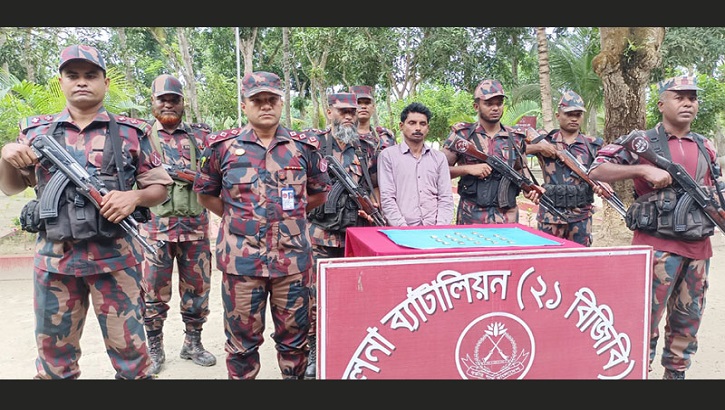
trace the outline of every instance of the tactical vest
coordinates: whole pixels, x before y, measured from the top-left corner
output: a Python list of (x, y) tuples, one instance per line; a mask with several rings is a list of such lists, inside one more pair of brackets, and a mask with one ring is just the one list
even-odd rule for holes
[[(344, 187), (344, 185), (331, 175), (333, 184), (331, 190), (328, 194), (326, 202), (310, 211), (307, 216), (309, 221), (327, 231), (341, 233), (345, 233), (347, 227), (354, 226), (367, 226), (370, 224), (364, 219), (359, 217), (357, 204)], [(361, 167), (364, 175), (369, 179), (366, 158), (360, 147), (359, 142), (356, 141), (355, 148), (356, 155), (361, 162)], [(325, 144), (321, 146), (322, 156), (333, 154), (332, 146), (333, 136), (328, 133), (325, 137)]]
[[(627, 227), (631, 230), (639, 230), (660, 238), (688, 241), (697, 241), (714, 234), (715, 225), (704, 213), (701, 207), (696, 204), (693, 198), (680, 187), (677, 184), (639, 196), (628, 209), (625, 219)], [(671, 156), (666, 137), (662, 132), (658, 133), (653, 129), (649, 129), (646, 134), (652, 144), (653, 149), (659, 154), (671, 160)], [(703, 136), (693, 133), (694, 139), (698, 146), (699, 150), (708, 164), (714, 181), (719, 177), (720, 170), (709, 161), (708, 153), (703, 144)], [(711, 195), (716, 192), (716, 187), (700, 186)], [(695, 180), (699, 180), (696, 175)]]
[[(178, 216), (193, 217), (200, 215), (206, 209), (198, 203), (197, 196), (193, 189), (193, 183), (190, 183), (174, 180), (172, 185), (167, 186), (168, 197), (167, 200), (160, 204), (151, 208), (151, 212), (158, 217)], [(150, 136), (150, 140), (152, 144), (162, 157), (162, 162), (166, 162), (164, 151), (161, 146), (158, 134), (159, 122), (154, 120)], [(187, 132), (187, 136), (190, 144), (190, 169), (194, 172), (197, 168), (197, 164), (196, 160), (198, 152), (198, 148), (192, 133)]]
[[(557, 184), (548, 183), (543, 185), (545, 191), (544, 195), (550, 198), (555, 207), (566, 209), (580, 208), (588, 205), (594, 203), (594, 192), (590, 185), (586, 184), (565, 184), (567, 183)], [(587, 139), (583, 137), (583, 141), (589, 154), (590, 162), (582, 165), (588, 168), (596, 154)], [(532, 144), (535, 144), (546, 138), (550, 138), (560, 129), (555, 129), (546, 134), (532, 140)], [(561, 167), (557, 167), (555, 173), (559, 182), (565, 179), (562, 174)]]
[[(460, 178), (458, 186), (458, 192), (461, 197), (476, 203), (479, 207), (494, 207), (504, 209), (511, 208), (517, 206), (516, 198), (520, 193), (521, 189), (509, 179), (503, 176), (495, 170), (492, 170), (491, 174), (485, 178), (481, 179), (476, 176), (470, 175), (465, 175)], [(516, 152), (513, 140), (513, 136), (509, 134), (508, 142), (510, 155), (507, 163), (513, 168), (516, 158)], [(470, 138), (476, 127), (476, 123), (473, 123), (468, 129), (467, 139), (475, 144), (480, 152), (485, 152), (477, 138)]]
[[(33, 199), (21, 211), (21, 224), (25, 230), (32, 232), (45, 231), (47, 240), (54, 241), (79, 240), (105, 240), (123, 237), (127, 234), (120, 225), (109, 221), (101, 215), (95, 205), (87, 198), (78, 191), (74, 183), (69, 181), (60, 196), (58, 203), (58, 217), (40, 219), (38, 201)], [(113, 116), (109, 113), (110, 122), (106, 134), (106, 143), (111, 139), (112, 144), (104, 143), (102, 164), (101, 169), (97, 170), (97, 177), (105, 186), (108, 191), (115, 190), (131, 190), (135, 182), (135, 169), (133, 165), (122, 161), (120, 136), (118, 132), (118, 125)], [(49, 133), (65, 147), (65, 142), (63, 129), (57, 127), (58, 123), (53, 123)], [(150, 217), (148, 208), (139, 207), (132, 215), (139, 222), (146, 222)], [(41, 198), (44, 193), (48, 180), (39, 178), (36, 188), (37, 198)]]

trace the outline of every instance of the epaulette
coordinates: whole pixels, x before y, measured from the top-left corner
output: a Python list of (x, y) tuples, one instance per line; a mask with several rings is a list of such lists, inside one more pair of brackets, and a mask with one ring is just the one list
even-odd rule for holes
[(230, 138), (233, 138), (240, 134), (243, 128), (232, 128), (234, 129), (229, 129), (209, 134), (205, 141), (207, 148), (219, 142), (224, 141)]
[(120, 115), (114, 117), (116, 121), (119, 125), (124, 124), (122, 125), (130, 126), (137, 129), (141, 131), (145, 134), (145, 133), (150, 132), (151, 127), (148, 122), (140, 119)]
[(320, 136), (324, 135), (330, 132), (331, 130), (330, 128), (324, 129), (309, 128), (301, 131), (300, 132), (308, 135), (313, 134)]
[(53, 115), (36, 115), (38, 116), (27, 117), (19, 121), (19, 126), (23, 133), (28, 129), (41, 125), (49, 124), (54, 120), (55, 116)]
[(196, 128), (201, 129), (209, 133), (211, 132), (211, 128), (208, 124), (204, 123), (192, 123), (189, 125), (193, 128)]
[(510, 132), (521, 135), (525, 137), (526, 136), (526, 132), (525, 128), (518, 126), (504, 126), (504, 130), (510, 131)]
[(472, 123), (460, 122), (451, 126), (451, 128), (453, 132), (457, 132), (468, 128), (472, 125)]
[(584, 138), (591, 144), (597, 146), (603, 146), (604, 143), (603, 138), (595, 136), (586, 136), (585, 134)]
[(319, 149), (320, 141), (317, 132), (321, 130), (312, 129), (311, 130), (307, 130), (300, 132), (290, 130), (289, 134), (292, 139), (312, 146), (316, 149)]

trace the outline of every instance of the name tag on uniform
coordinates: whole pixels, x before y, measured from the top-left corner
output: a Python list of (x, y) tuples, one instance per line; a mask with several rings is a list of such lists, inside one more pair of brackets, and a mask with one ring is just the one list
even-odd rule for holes
[(283, 210), (288, 211), (295, 209), (294, 198), (294, 189), (290, 187), (286, 187), (281, 190), (282, 200), (282, 206)]

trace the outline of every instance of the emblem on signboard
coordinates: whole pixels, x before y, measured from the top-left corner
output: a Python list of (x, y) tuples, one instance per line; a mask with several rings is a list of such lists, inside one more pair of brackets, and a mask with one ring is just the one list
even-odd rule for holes
[(473, 321), (468, 325), (459, 338), (456, 350), (456, 358), (459, 374), (465, 379), (499, 380), (504, 379), (520, 379), (524, 377), (530, 368), (534, 357), (534, 340), (530, 329), (520, 318), (505, 312), (498, 312), (482, 316)]

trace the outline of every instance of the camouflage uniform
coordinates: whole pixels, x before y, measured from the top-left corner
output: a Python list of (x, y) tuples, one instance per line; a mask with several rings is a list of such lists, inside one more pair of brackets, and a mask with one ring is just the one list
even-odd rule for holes
[[(198, 193), (222, 197), (223, 213), (216, 243), (216, 265), (223, 273), (222, 297), (224, 308), (228, 376), (233, 379), (254, 379), (260, 370), (259, 348), (263, 341), (266, 304), (269, 294), (274, 327), (273, 337), (278, 351), (278, 363), (284, 378), (301, 378), (307, 365), (306, 344), (309, 327), (309, 292), (312, 264), (311, 244), (307, 227), (306, 209), (308, 195), (324, 192), (331, 189), (325, 163), (317, 149), (320, 143), (314, 135), (294, 132), (280, 125), (272, 142), (265, 148), (249, 126), (216, 132), (209, 135), (194, 189)], [(246, 98), (264, 90), (283, 96), (279, 77), (271, 73), (257, 72), (244, 75), (243, 86)], [(287, 198), (291, 187), (293, 208), (283, 207), (283, 197)]]
[[(149, 377), (147, 371), (150, 364), (143, 327), (143, 304), (140, 277), (140, 263), (143, 258), (143, 249), (128, 235), (113, 239), (100, 239), (53, 241), (47, 239), (46, 232), (41, 230), (38, 235), (34, 265), (34, 301), (38, 350), (36, 378), (79, 378), (80, 340), (91, 298), (102, 332), (107, 351), (118, 378), (136, 379)], [(28, 145), (37, 135), (52, 134), (53, 125), (69, 152), (93, 175), (99, 175), (110, 118), (105, 108), (100, 108), (92, 123), (79, 131), (67, 108), (58, 114), (34, 116), (21, 121), (17, 142)], [(115, 115), (125, 167), (122, 171), (127, 182), (135, 181), (140, 189), (152, 184), (168, 184), (172, 181), (160, 166), (160, 159), (146, 138), (149, 128), (143, 121)], [(105, 63), (94, 47), (75, 45), (62, 50), (60, 69), (71, 60), (84, 60), (99, 66), (105, 73)], [(39, 185), (48, 183), (52, 174), (46, 169), (36, 164), (35, 173)], [(60, 321), (52, 318), (66, 318)]]
[[(698, 349), (698, 333), (706, 303), (706, 292), (709, 286), (708, 276), (710, 262), (713, 252), (709, 236), (693, 241), (659, 238), (635, 229), (632, 244), (652, 246), (654, 250), (649, 354), (650, 368), (655, 356), (661, 318), (666, 314), (666, 330), (660, 363), (666, 368), (664, 378), (684, 378), (684, 372), (692, 365), (692, 357)], [(666, 136), (673, 157), (672, 161), (683, 165), (691, 175), (697, 169), (697, 175), (693, 177), (699, 186), (713, 186), (715, 177), (710, 173), (707, 161), (717, 163), (717, 152), (710, 140), (703, 137), (708, 159), (700, 152), (693, 140), (693, 131), (681, 138), (669, 134), (659, 122), (654, 128), (658, 134)], [(649, 163), (634, 155), (615, 142), (604, 147), (600, 150), (590, 171), (607, 162), (628, 165)], [(664, 80), (659, 83), (659, 92), (687, 90), (701, 90), (696, 84), (696, 78), (683, 76)], [(641, 177), (633, 179), (636, 196), (641, 196), (653, 191), (649, 183)], [(680, 158), (675, 158), (675, 153), (679, 153)]]
[[(518, 129), (500, 124), (501, 128), (494, 136), (487, 135), (480, 122), (472, 123), (461, 122), (451, 126), (451, 132), (442, 146), (448, 146), (458, 136), (472, 142), (475, 147), (489, 156), (498, 157), (517, 170), (521, 170), (522, 164), (525, 158), (525, 135)], [(475, 201), (476, 191), (468, 195), (462, 189), (462, 176), (458, 184), (459, 203), (456, 215), (456, 225), (479, 224), (517, 223), (519, 219), (519, 209), (517, 205), (505, 208), (494, 206), (480, 206)], [(496, 80), (483, 80), (476, 88), (473, 98), (486, 100), (497, 96), (505, 96), (501, 83)], [(475, 164), (484, 162), (461, 153), (453, 152), (456, 156), (455, 165)], [(493, 171), (486, 179), (501, 177), (497, 172)]]
[[(322, 130), (307, 130), (315, 133), (318, 139), (322, 155), (333, 155), (348, 173), (353, 181), (370, 192), (377, 187), (377, 155), (376, 144), (371, 140), (360, 137), (359, 142), (360, 148), (368, 167), (367, 171), (374, 187), (369, 187), (364, 174), (363, 165), (352, 144), (343, 145), (332, 133), (331, 129)], [(344, 256), (345, 236), (344, 232), (327, 230), (316, 221), (310, 218), (309, 228), (314, 260), (313, 266), (315, 275), (312, 281), (311, 296), (312, 300), (310, 338), (313, 352), (316, 346), (316, 320), (317, 316), (316, 295), (317, 274), (316, 270), (317, 260), (325, 258), (336, 258)], [(355, 94), (349, 93), (328, 94), (328, 106), (339, 108), (357, 108), (357, 99)], [(355, 225), (364, 226), (371, 225), (365, 220), (360, 217)], [(316, 353), (312, 353), (311, 367), (316, 359)], [(306, 377), (311, 378), (313, 369), (309, 368)]]
[[(593, 193), (587, 182), (582, 180), (568, 167), (554, 157), (541, 156), (539, 158), (544, 184), (579, 186), (589, 191), (592, 196), (592, 202), (580, 207), (572, 207), (566, 208), (567, 216), (565, 220), (549, 212), (540, 205), (537, 214), (538, 229), (549, 234), (574, 241), (588, 247), (592, 245)], [(603, 140), (598, 137), (587, 136), (581, 133), (577, 135), (573, 143), (567, 144), (559, 130), (555, 130), (542, 138), (553, 145), (560, 151), (567, 150), (582, 164), (587, 168), (593, 161), (596, 154), (603, 144)], [(563, 112), (576, 111), (586, 112), (583, 101), (580, 96), (572, 91), (566, 91), (560, 100), (559, 107)], [(546, 194), (551, 195), (553, 189), (549, 189)]]
[[(103, 334), (103, 339), (117, 379), (135, 379), (148, 378), (149, 359), (143, 325), (143, 304), (140, 267), (144, 256), (142, 247), (129, 234), (113, 239), (99, 239), (52, 241), (46, 238), (46, 232), (42, 230), (38, 233), (34, 263), (34, 307), (36, 319), (35, 333), (38, 351), (36, 378), (78, 378), (80, 374), (79, 361), (81, 354), (80, 340), (91, 300)], [(92, 122), (81, 131), (66, 108), (58, 114), (28, 117), (20, 122), (20, 133), (16, 142), (28, 145), (39, 135), (51, 135), (53, 124), (61, 133), (67, 150), (92, 175), (100, 175), (110, 118), (105, 108), (100, 108)], [(152, 184), (169, 185), (172, 181), (162, 168), (159, 155), (151, 146), (147, 138), (150, 127), (144, 121), (122, 116), (114, 116), (117, 123), (124, 161), (124, 176), (131, 176), (140, 189)], [(66, 62), (80, 59), (88, 61), (105, 70), (105, 64), (95, 48), (84, 46), (69, 46), (61, 54), (61, 69)], [(53, 176), (49, 170), (38, 164), (34, 167), (38, 184), (45, 184)]]
[[(192, 208), (186, 203), (177, 206), (169, 199), (169, 208), (152, 207), (152, 218), (140, 227), (153, 246), (157, 241), (164, 241), (161, 247), (155, 246), (158, 250), (155, 258), (145, 258), (143, 274), (144, 296), (146, 308), (144, 321), (152, 356), (155, 362), (155, 370), (159, 371), (158, 365), (164, 362), (162, 331), (167, 316), (172, 295), (172, 276), (175, 259), (177, 266), (181, 316), (187, 335), (181, 356), (201, 365), (210, 366), (216, 364), (216, 358), (201, 347), (200, 334), (209, 314), (209, 298), (211, 278), (211, 249), (209, 235), (209, 212), (196, 202), (196, 194), (191, 190), (193, 183), (174, 181), (174, 185), (169, 188), (169, 195), (173, 194), (172, 189), (187, 192), (196, 207)], [(205, 124), (189, 124), (181, 122), (171, 134), (153, 121), (152, 140), (158, 141), (164, 163), (189, 169), (197, 169), (205, 139), (212, 130)], [(156, 97), (166, 94), (175, 94), (183, 97), (181, 82), (170, 75), (159, 75), (152, 84), (152, 94)], [(193, 149), (195, 164), (191, 167)], [(162, 209), (164, 217), (157, 215)]]
[[(383, 150), (383, 149), (396, 144), (395, 134), (389, 129), (384, 127), (378, 126), (374, 128), (371, 126), (369, 132), (360, 134), (360, 139), (366, 140), (374, 144), (378, 153)], [(372, 94), (372, 87), (368, 86), (349, 86), (349, 92), (356, 94), (358, 100), (361, 98), (368, 98), (374, 101), (374, 98)]]

